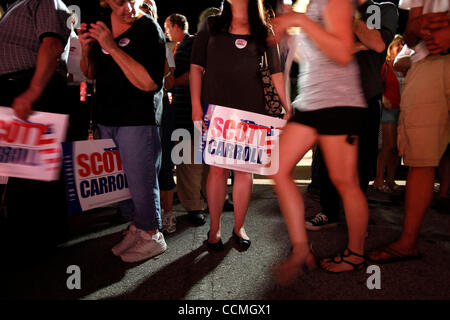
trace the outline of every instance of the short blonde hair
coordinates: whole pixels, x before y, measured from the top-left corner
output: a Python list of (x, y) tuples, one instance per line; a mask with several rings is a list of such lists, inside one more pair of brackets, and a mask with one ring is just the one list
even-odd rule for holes
[(391, 48), (399, 43), (404, 44), (404, 39), (402, 35), (398, 34), (397, 34), (389, 45), (387, 50), (386, 61), (390, 61), (392, 59), (391, 54)]

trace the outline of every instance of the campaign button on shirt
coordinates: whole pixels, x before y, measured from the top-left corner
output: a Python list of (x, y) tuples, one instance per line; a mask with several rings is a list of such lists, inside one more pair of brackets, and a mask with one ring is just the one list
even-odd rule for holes
[(238, 49), (242, 49), (246, 47), (247, 45), (247, 41), (244, 39), (238, 39), (235, 41), (235, 45)]
[(124, 47), (128, 45), (130, 43), (130, 39), (126, 38), (122, 38), (124, 39), (120, 39), (118, 44), (119, 44), (120, 47)]

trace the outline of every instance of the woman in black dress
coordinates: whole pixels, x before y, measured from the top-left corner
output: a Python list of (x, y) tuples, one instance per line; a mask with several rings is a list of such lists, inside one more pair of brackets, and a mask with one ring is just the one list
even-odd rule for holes
[[(229, 0), (224, 2), (223, 11), (221, 15), (208, 18), (197, 35), (193, 48), (190, 73), (190, 82), (193, 122), (202, 121), (203, 115), (203, 105), (213, 104), (262, 114), (266, 113), (262, 83), (258, 69), (258, 63), (262, 55), (267, 51), (268, 60), (272, 81), (280, 96), (281, 102), (285, 106), (285, 93), (277, 45), (267, 47), (266, 40), (269, 34), (269, 27), (266, 21), (262, 0)], [(207, 182), (207, 195), (210, 214), (210, 230), (207, 243), (209, 248), (219, 250), (223, 248), (220, 229), (220, 218), (226, 194), (226, 180), (229, 175), (229, 170), (211, 165)], [(235, 176), (233, 190), (234, 209), (235, 221), (233, 233), (233, 237), (241, 246), (247, 247), (251, 244), (243, 226), (244, 221), (251, 197), (252, 185), (252, 175), (246, 172), (234, 171)], [(287, 107), (285, 118), (290, 117), (291, 110)]]

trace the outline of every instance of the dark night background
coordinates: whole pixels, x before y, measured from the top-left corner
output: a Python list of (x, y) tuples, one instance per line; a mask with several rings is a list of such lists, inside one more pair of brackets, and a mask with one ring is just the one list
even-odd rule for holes
[[(158, 21), (162, 27), (167, 16), (173, 13), (179, 13), (186, 16), (190, 25), (189, 32), (193, 34), (195, 33), (199, 14), (206, 8), (212, 6), (219, 7), (221, 2), (220, 0), (193, 0), (189, 1), (185, 0), (155, 0), (158, 8), (158, 14), (159, 18)], [(62, 0), (68, 5), (74, 4), (81, 7), (81, 18), (82, 22), (95, 20), (98, 16), (99, 6), (97, 0)], [(399, 10), (400, 14), (400, 26), (397, 33), (401, 33), (403, 32), (407, 17), (407, 11)], [(278, 0), (265, 0), (265, 4), (275, 7)], [(399, 0), (391, 0), (390, 2), (397, 4)], [(375, 0), (375, 2), (383, 2), (379, 0)]]

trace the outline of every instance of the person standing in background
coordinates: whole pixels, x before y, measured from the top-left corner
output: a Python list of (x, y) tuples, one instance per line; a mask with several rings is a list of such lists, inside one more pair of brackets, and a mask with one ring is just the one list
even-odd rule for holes
[[(396, 57), (403, 47), (403, 36), (397, 35), (388, 47), (386, 61), (381, 71), (384, 90), (383, 94), (382, 113), (381, 119), (382, 125), (382, 149), (378, 155), (377, 166), (377, 172), (373, 187), (382, 192), (392, 192), (399, 188), (395, 182), (395, 175), (400, 159), (398, 155), (397, 142), (397, 126), (400, 109), (400, 97), (404, 82), (405, 75), (401, 72), (396, 72), (393, 65)], [(386, 176), (385, 180), (385, 169), (387, 169)]]
[[(385, 51), (394, 38), (398, 23), (398, 14), (396, 6), (390, 2), (376, 3), (371, 0), (358, 0), (353, 2), (357, 5), (357, 11), (353, 21), (353, 30), (356, 40), (354, 49), (360, 72), (360, 80), (368, 109), (363, 121), (362, 129), (358, 141), (358, 173), (362, 191), (366, 193), (369, 182), (375, 175), (378, 150), (378, 141), (382, 95), (383, 91), (381, 75), (381, 69), (385, 59)], [(306, 219), (306, 230), (318, 231), (324, 228), (336, 226), (340, 219), (341, 206), (338, 192), (331, 181), (324, 160), (319, 146), (318, 155), (320, 163), (320, 185), (321, 189), (320, 200), (322, 210), (317, 214)], [(380, 20), (381, 24), (379, 29), (367, 25), (371, 10), (369, 10), (369, 6), (378, 6), (381, 14)]]
[(376, 263), (384, 263), (420, 259), (422, 255), (419, 251), (417, 242), (422, 222), (433, 197), (435, 172), (449, 144), (450, 138), (450, 120), (449, 116), (450, 106), (450, 29), (449, 2), (438, 0), (401, 0), (399, 4), (400, 8), (409, 9), (408, 23), (404, 34), (405, 42), (415, 52), (411, 57), (412, 65), (406, 78), (400, 104), (400, 115), (398, 129), (398, 148), (405, 164), (410, 167), (407, 179), (405, 201), (405, 215), (402, 233), (398, 240), (369, 253), (370, 260)]
[(191, 55), (194, 37), (188, 33), (189, 25), (186, 17), (180, 14), (175, 13), (167, 17), (164, 24), (166, 36), (169, 40), (177, 43), (175, 51), (175, 68), (174, 73), (175, 81), (173, 91), (173, 105), (175, 113), (175, 124), (174, 128), (179, 128), (188, 130), (192, 139), (188, 144), (191, 148), (190, 152), (191, 154), (190, 163), (182, 163), (176, 165), (177, 182), (177, 195), (188, 214), (189, 221), (195, 225), (199, 226), (204, 224), (206, 220), (203, 213), (204, 207), (204, 201), (201, 193), (202, 187), (203, 175), (205, 171), (205, 165), (194, 163), (195, 148), (194, 147), (194, 127), (191, 119), (192, 109), (189, 82), (189, 76)]
[[(12, 107), (16, 116), (25, 122), (34, 111), (70, 114), (68, 104), (64, 103), (66, 86), (65, 72), (60, 69), (61, 56), (70, 34), (66, 22), (70, 15), (64, 3), (59, 0), (20, 0), (13, 3), (7, 0), (7, 10), (0, 21), (0, 105)], [(25, 257), (29, 259), (31, 253), (41, 255), (61, 242), (66, 240), (68, 230), (67, 219), (67, 205), (63, 177), (54, 182), (46, 182), (15, 178), (10, 178), (7, 187), (6, 198), (8, 217), (8, 247), (21, 258)]]
[(167, 247), (163, 234), (159, 231), (162, 227), (158, 176), (161, 158), (161, 146), (159, 129), (162, 105), (162, 91), (165, 63), (165, 39), (161, 29), (154, 19), (138, 10), (140, 3), (135, 1), (115, 0), (106, 0), (100, 2), (109, 12), (105, 22), (101, 21), (88, 25), (84, 22), (80, 27), (80, 41), (82, 45), (81, 69), (89, 79), (97, 78), (96, 106), (95, 115), (101, 138), (111, 138), (118, 147), (132, 198), (120, 203), (121, 214), (131, 223), (122, 241), (112, 248), (112, 252), (126, 262), (135, 262), (145, 260), (164, 252)]

